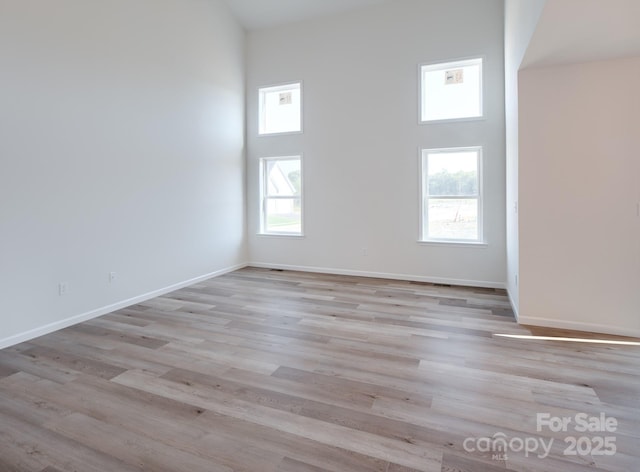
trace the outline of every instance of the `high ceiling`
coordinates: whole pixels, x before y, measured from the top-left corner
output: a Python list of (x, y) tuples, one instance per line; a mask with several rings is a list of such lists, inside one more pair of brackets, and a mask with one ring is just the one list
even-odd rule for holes
[(640, 0), (547, 0), (545, 7), (522, 64), (522, 67), (536, 67), (611, 59), (620, 57), (640, 55)]
[(267, 28), (283, 24), (317, 17), (326, 16), (353, 9), (383, 3), (391, 0), (225, 0), (242, 25), (249, 30)]
[[(640, 55), (640, 0), (547, 0), (545, 7), (522, 64), (522, 67), (546, 66), (567, 63), (600, 60), (633, 55)], [(248, 30), (262, 29), (312, 18), (326, 16), (355, 9), (397, 0), (224, 0), (229, 6), (242, 25)]]

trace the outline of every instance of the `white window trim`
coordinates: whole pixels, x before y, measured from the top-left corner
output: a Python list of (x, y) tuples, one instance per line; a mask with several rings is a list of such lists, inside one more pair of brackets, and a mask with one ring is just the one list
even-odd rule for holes
[[(293, 81), (259, 86), (257, 90), (258, 98), (258, 124), (257, 131), (258, 137), (267, 137), (303, 134), (304, 128), (304, 87), (302, 79), (301, 80)], [(299, 85), (300, 89), (300, 131), (291, 131), (267, 133), (260, 133), (261, 126), (261, 122), (263, 118), (263, 103), (261, 91), (263, 89), (275, 89), (282, 88), (282, 90), (287, 90), (292, 85)]]
[[(450, 245), (474, 247), (484, 247), (488, 246), (484, 234), (484, 218), (483, 147), (481, 146), (467, 146), (463, 147), (441, 148), (423, 148), (419, 149), (419, 172), (420, 206), (418, 243), (426, 245)], [(438, 238), (427, 238), (428, 230), (426, 227), (428, 220), (426, 200), (428, 196), (425, 194), (424, 177), (425, 170), (424, 165), (427, 154), (455, 152), (465, 152), (468, 151), (478, 151), (478, 212), (477, 216), (478, 222), (478, 239), (474, 240), (468, 239)], [(463, 197), (451, 197), (454, 199)]]
[[(302, 153), (297, 155), (266, 157), (259, 158), (259, 229), (258, 236), (284, 238), (305, 238), (305, 201), (304, 197), (305, 187), (305, 182), (304, 161)], [(300, 159), (301, 188), (299, 199), (300, 199), (301, 217), (301, 229), (300, 233), (265, 231), (266, 206), (267, 198), (265, 198), (266, 180), (265, 164), (269, 161), (284, 160), (290, 160), (293, 159)], [(289, 199), (293, 197), (280, 197), (283, 199)], [(269, 197), (273, 199), (278, 197)]]
[[(476, 121), (486, 120), (484, 105), (484, 101), (485, 89), (484, 91), (486, 57), (483, 55), (477, 55), (455, 59), (426, 62), (418, 64), (417, 70), (418, 74), (418, 122), (420, 125), (429, 124), (437, 124)], [(423, 76), (425, 68), (438, 69), (434, 66), (442, 66), (447, 65), (453, 67), (458, 67), (475, 62), (480, 61), (480, 116), (431, 120), (423, 120), (423, 108), (425, 103), (424, 76)]]

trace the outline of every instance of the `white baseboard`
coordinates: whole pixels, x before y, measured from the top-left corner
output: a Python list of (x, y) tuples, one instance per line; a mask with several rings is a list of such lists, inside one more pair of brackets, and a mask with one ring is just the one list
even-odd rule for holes
[(286, 270), (306, 272), (366, 277), (431, 283), (462, 286), (503, 289), (506, 287), (504, 283), (461, 279), (446, 278), (389, 273), (374, 272), (331, 268), (307, 266), (288, 265), (254, 262), (250, 262), (247, 266), (267, 269)]
[(519, 324), (524, 325), (570, 330), (614, 335), (640, 338), (640, 330), (635, 329), (631, 329), (602, 324), (577, 322), (528, 316), (520, 316), (518, 319)]
[(73, 325), (85, 321), (134, 305), (171, 292), (203, 281), (218, 276), (246, 267), (248, 264), (239, 264), (172, 285), (103, 307), (58, 321), (15, 335), (0, 340), (0, 349), (6, 348)]
[[(422, 276), (329, 268), (252, 262), (240, 264), (203, 275), (125, 300), (52, 323), (15, 335), (0, 340), (0, 350), (73, 325), (85, 321), (134, 305), (171, 292), (248, 266), (267, 269), (286, 270), (389, 279), (475, 287), (506, 289), (506, 284), (495, 282)], [(607, 334), (640, 338), (640, 330), (630, 329), (601, 324), (577, 322), (528, 316), (520, 316), (510, 293), (507, 289), (508, 296), (518, 323), (522, 325), (526, 325)]]
[(515, 303), (510, 290), (509, 291), (508, 286), (506, 290), (507, 292), (508, 298), (513, 312), (516, 320), (519, 324), (520, 322), (519, 312), (518, 308), (519, 308), (516, 303)]

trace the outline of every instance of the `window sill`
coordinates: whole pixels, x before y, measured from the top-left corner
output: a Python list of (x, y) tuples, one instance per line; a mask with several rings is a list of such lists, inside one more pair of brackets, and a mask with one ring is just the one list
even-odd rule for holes
[(301, 135), (303, 134), (303, 130), (300, 130), (296, 131), (285, 131), (281, 132), (263, 133), (258, 133), (258, 138), (265, 137), (283, 136), (294, 135)]
[(486, 116), (479, 116), (477, 117), (451, 118), (447, 119), (425, 120), (420, 119), (419, 124), (421, 125), (440, 124), (465, 122), (484, 121), (487, 119)]
[(298, 234), (278, 233), (257, 233), (256, 235), (261, 238), (269, 238), (273, 237), (274, 238), (295, 239), (304, 239), (306, 235), (302, 234)]
[(472, 241), (466, 241), (444, 240), (418, 240), (417, 242), (419, 245), (432, 246), (472, 247), (473, 248), (488, 248), (489, 244), (487, 242), (481, 241), (476, 242)]

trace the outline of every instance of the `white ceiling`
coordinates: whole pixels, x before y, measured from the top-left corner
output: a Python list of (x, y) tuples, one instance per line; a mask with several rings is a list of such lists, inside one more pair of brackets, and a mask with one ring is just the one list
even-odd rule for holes
[(547, 66), (568, 63), (575, 63), (610, 59), (627, 56), (640, 55), (640, 0), (548, 0), (545, 6), (521, 67)]
[[(523, 61), (522, 67), (543, 66), (608, 59), (627, 56), (640, 55), (640, 0), (548, 0)], [(242, 25), (248, 30), (262, 29), (307, 19), (331, 15), (359, 8), (380, 4), (395, 0), (224, 0), (229, 6)]]
[(383, 3), (391, 0), (225, 0), (240, 22), (246, 29), (250, 30), (266, 28), (316, 17), (326, 16), (353, 9)]

